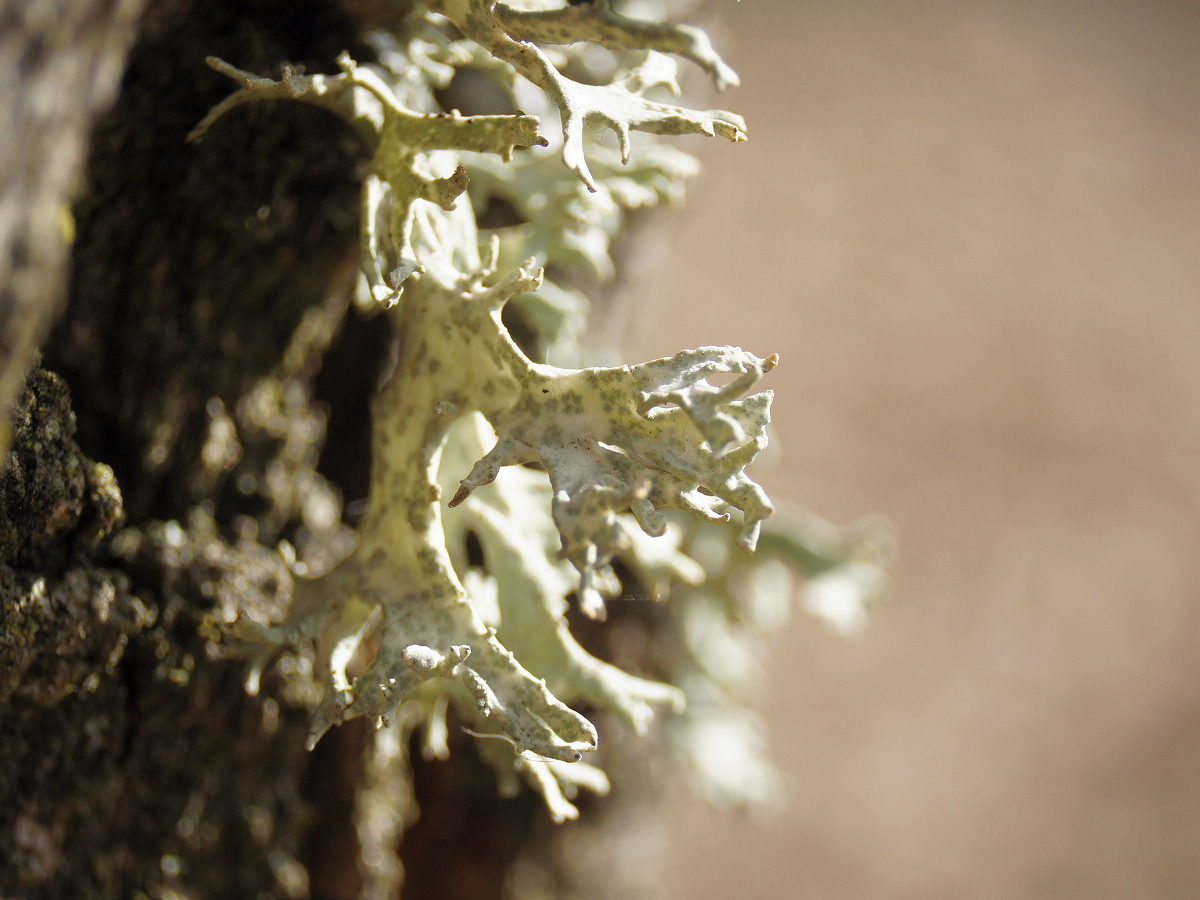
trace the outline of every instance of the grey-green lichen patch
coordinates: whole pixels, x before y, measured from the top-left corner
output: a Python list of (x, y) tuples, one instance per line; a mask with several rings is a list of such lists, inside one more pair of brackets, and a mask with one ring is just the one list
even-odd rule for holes
[(593, 42), (610, 49), (639, 49), (652, 48), (686, 57), (701, 66), (713, 79), (719, 91), (740, 84), (737, 74), (717, 55), (708, 37), (702, 30), (690, 26), (638, 19), (623, 15), (614, 10), (611, 0), (591, 0), (587, 3), (564, 6), (541, 4), (544, 8), (522, 9), (500, 3), (495, 4), (495, 13), (513, 40), (545, 44), (569, 44), (579, 42)]
[(465, 163), (472, 180), (471, 196), (478, 209), (495, 197), (510, 203), (525, 221), (520, 258), (535, 257), (540, 264), (550, 264), (578, 271), (598, 282), (610, 281), (615, 271), (610, 254), (610, 242), (623, 229), (628, 211), (675, 203), (682, 199), (684, 182), (700, 170), (695, 158), (664, 143), (648, 143), (625, 165), (615, 149), (595, 143), (588, 147), (589, 165), (595, 181), (591, 191), (550, 152), (532, 152), (523, 154), (511, 164), (500, 163), (491, 157), (471, 156)]
[[(563, 696), (611, 708), (643, 732), (655, 707), (680, 708), (683, 696), (674, 688), (634, 678), (587, 655), (571, 637), (564, 622), (565, 597), (577, 583), (555, 558), (561, 551), (585, 577), (580, 587), (595, 613), (596, 573), (622, 547), (634, 517), (655, 534), (666, 530), (653, 505), (676, 505), (720, 518), (731, 505), (744, 511), (746, 535), (752, 537), (771, 506), (742, 470), (765, 441), (767, 399), (734, 400), (774, 363), (728, 348), (708, 348), (635, 368), (568, 370), (533, 364), (517, 350), (498, 319), (509, 298), (537, 288), (540, 273), (521, 268), (487, 288), (492, 264), (462, 250), (461, 233), (473, 234), (469, 210), (422, 211), (415, 231), (427, 261), (424, 274), (410, 282), (404, 302), (390, 309), (396, 330), (406, 336), (393, 370), (375, 401), (375, 444), (370, 501), (352, 558), (319, 580), (301, 582), (292, 616), (269, 629), (243, 620), (241, 633), (269, 644), (314, 639), (326, 689), (314, 721), (310, 743), (334, 723), (359, 715), (390, 722), (422, 683), (443, 683), (478, 726), (511, 741), (518, 772), (546, 794), (556, 815), (566, 815), (567, 786), (547, 760), (574, 761), (597, 740), (590, 724), (563, 704)], [(449, 427), (475, 406), (529, 449), (528, 459), (545, 463), (553, 487), (533, 487), (533, 473), (514, 470), (490, 503), (478, 502), (455, 527), (475, 529), (493, 561), (498, 622), (487, 625), (447, 547), (436, 478)], [(459, 469), (485, 446), (476, 419), (473, 448), (461, 431), (448, 464)], [(531, 518), (521, 522), (530, 502), (550, 500), (551, 489), (562, 494)], [(707, 376), (736, 373), (732, 387), (710, 388)], [(463, 259), (477, 267), (473, 274), (456, 271)]]
[(527, 783), (543, 797), (550, 816), (557, 823), (577, 819), (580, 812), (571, 801), (582, 791), (601, 796), (607, 794), (610, 788), (609, 780), (603, 770), (586, 762), (565, 763), (559, 760), (539, 757), (531, 754), (518, 752), (512, 744), (497, 734), (482, 734), (477, 742), (477, 750), (483, 760), (495, 770), (498, 780), (498, 789), (501, 796), (510, 797), (517, 795), (522, 782)]
[[(586, 652), (571, 635), (565, 620), (568, 595), (578, 590), (579, 578), (573, 566), (559, 556), (561, 541), (551, 511), (552, 488), (544, 475), (520, 467), (501, 471), (493, 483), (481, 488), (445, 516), (447, 542), (459, 574), (471, 571), (466, 549), (468, 535), (474, 535), (482, 547), (486, 572), (496, 594), (497, 634), (531, 671), (546, 680), (556, 695), (569, 702), (585, 702), (594, 708), (611, 709), (638, 734), (644, 734), (657, 708), (682, 709), (685, 696), (675, 687), (634, 677)], [(442, 469), (444, 479), (449, 481), (494, 440), (494, 431), (478, 416), (463, 419), (450, 434)], [(672, 573), (695, 578), (696, 570), (676, 567)]]
[[(209, 64), (243, 85), (195, 128), (197, 138), (230, 108), (261, 97), (297, 99), (327, 108), (352, 123), (373, 153), (362, 191), (361, 250), (366, 305), (386, 309), (399, 342), (395, 361), (374, 400), (370, 499), (350, 557), (328, 572), (298, 568), (293, 604), (282, 620), (265, 608), (243, 611), (232, 633), (262, 646), (251, 682), (276, 646), (312, 641), (314, 674), (324, 687), (309, 736), (310, 747), (333, 724), (358, 716), (409, 723), (420, 720), (437, 734), (447, 698), (479, 736), (481, 751), (509, 785), (522, 778), (542, 793), (556, 820), (573, 816), (575, 790), (606, 791), (604, 774), (577, 761), (596, 746), (596, 730), (568, 701), (610, 710), (635, 732), (644, 733), (658, 710), (683, 708), (680, 688), (630, 675), (584, 651), (565, 624), (568, 596), (577, 592), (585, 612), (600, 617), (617, 583), (608, 563), (624, 552), (665, 597), (673, 585), (703, 581), (701, 566), (683, 554), (659, 507), (677, 507), (716, 521), (739, 515), (741, 546), (752, 550), (772, 504), (744, 470), (765, 443), (771, 393), (747, 395), (776, 362), (730, 347), (707, 347), (635, 366), (574, 370), (531, 362), (501, 324), (500, 311), (512, 299), (537, 295), (544, 262), (583, 268), (600, 280), (611, 273), (606, 246), (625, 209), (672, 200), (696, 166), (686, 156), (656, 151), (624, 170), (611, 150), (596, 148), (594, 173), (584, 159), (584, 122), (594, 119), (617, 132), (621, 165), (629, 160), (628, 131), (720, 133), (735, 141), (745, 138), (742, 121), (729, 113), (696, 113), (648, 99), (649, 91), (674, 87), (674, 63), (651, 51), (612, 85), (592, 85), (565, 79), (536, 42), (572, 43), (589, 34), (609, 48), (677, 52), (701, 64), (723, 86), (735, 78), (695, 30), (634, 21), (601, 3), (525, 13), (485, 0), (453, 0), (433, 5), (469, 40), (451, 41), (434, 16), (407, 47), (382, 43), (385, 66), (379, 70), (339, 57), (339, 75), (261, 78), (214, 59)], [(532, 115), (474, 116), (434, 112), (414, 84), (431, 71), (444, 84), (455, 65), (482, 55), (545, 90), (562, 114), (566, 168), (585, 184), (547, 177), (547, 160), (530, 155), (513, 168), (529, 175), (524, 186), (497, 173), (482, 189), (509, 199), (532, 224), (533, 239), (493, 241), (482, 255), (471, 206), (457, 201), (468, 188), (467, 162), (483, 173), (513, 165), (513, 149), (543, 144)], [(251, 409), (285, 407), (267, 381), (234, 411), (210, 409), (212, 469), (236, 466), (236, 435)], [(468, 533), (482, 546), (485, 567), (476, 570), (464, 556)], [(440, 479), (446, 487), (463, 478), (445, 525)], [(531, 182), (557, 183), (556, 196), (536, 195)], [(554, 240), (556, 222), (578, 238)], [(546, 319), (559, 328), (578, 311)], [(516, 467), (539, 462), (546, 476)]]
[[(286, 640), (320, 635), (317, 659), (329, 669), (327, 691), (313, 726), (313, 742), (333, 723), (349, 716), (365, 715), (390, 720), (405, 697), (420, 683), (436, 678), (454, 681), (466, 689), (476, 713), (487, 717), (523, 749), (570, 761), (595, 745), (595, 732), (585, 720), (555, 699), (542, 682), (530, 675), (483, 623), (453, 571), (442, 537), (437, 507), (439, 492), (433, 479), (446, 427), (467, 409), (470, 396), (483, 396), (482, 382), (501, 382), (499, 394), (516, 395), (505, 372), (488, 363), (487, 338), (471, 315), (459, 320), (449, 310), (462, 306), (497, 310), (508, 298), (536, 286), (537, 274), (520, 270), (491, 288), (482, 287), (485, 270), (444, 283), (438, 279), (452, 269), (454, 253), (441, 257), (431, 248), (425, 273), (411, 285), (406, 302), (392, 308), (398, 331), (410, 337), (375, 405), (375, 446), (370, 507), (359, 530), (359, 544), (351, 559), (324, 578), (303, 584), (297, 618), (259, 635), (267, 639)], [(350, 674), (356, 647), (367, 637), (377, 648), (364, 672)], [(431, 223), (418, 231), (425, 242), (456, 233), (452, 221)], [(470, 222), (469, 209), (445, 214)], [(431, 369), (429, 359), (445, 363)], [(481, 365), (463, 365), (470, 358)]]
[[(595, 585), (595, 573), (628, 545), (628, 537), (617, 516), (629, 509), (647, 534), (662, 534), (667, 526), (656, 508), (669, 505), (711, 518), (726, 518), (733, 508), (742, 513), (741, 543), (753, 550), (761, 521), (774, 511), (763, 490), (745, 475), (745, 467), (765, 444), (771, 394), (762, 393), (743, 400), (736, 399), (776, 364), (774, 357), (764, 361), (746, 352), (729, 347), (700, 349), (632, 367), (572, 371), (527, 363), (519, 402), (492, 418), (499, 435), (496, 445), (473, 466), (450, 505), (458, 505), (476, 488), (494, 480), (501, 467), (539, 461), (548, 472), (553, 493), (552, 509), (562, 542), (562, 553), (579, 570), (582, 607), (592, 616), (603, 616), (603, 600)], [(710, 376), (733, 373), (739, 377), (720, 387), (709, 383)]]

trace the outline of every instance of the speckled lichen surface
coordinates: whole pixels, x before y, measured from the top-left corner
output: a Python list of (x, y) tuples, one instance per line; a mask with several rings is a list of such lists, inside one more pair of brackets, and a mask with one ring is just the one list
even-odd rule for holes
[[(539, 254), (501, 270), (515, 252), (495, 234), (484, 249), (470, 205), (458, 202), (468, 188), (472, 158), (490, 156), (491, 192), (503, 191), (504, 167), (550, 143), (533, 114), (465, 116), (427, 111), (429, 73), (447, 81), (458, 64), (488, 65), (516, 89), (522, 77), (545, 93), (562, 118), (561, 156), (566, 169), (593, 194), (601, 193), (588, 163), (583, 123), (592, 120), (616, 132), (622, 162), (630, 161), (630, 132), (721, 134), (734, 141), (745, 139), (745, 124), (728, 112), (695, 113), (648, 99), (655, 89), (674, 86), (674, 67), (662, 49), (689, 57), (724, 87), (737, 79), (696, 29), (643, 22), (620, 15), (604, 0), (566, 8), (537, 3), (522, 11), (489, 0), (441, 0), (417, 17), (418, 34), (405, 45), (386, 40), (383, 67), (362, 66), (343, 53), (337, 75), (262, 77), (212, 57), (208, 64), (241, 85), (198, 124), (189, 139), (199, 142), (229, 110), (260, 99), (287, 98), (330, 109), (355, 127), (373, 154), (362, 190), (360, 304), (369, 311), (386, 310), (400, 339), (397, 359), (374, 400), (371, 493), (352, 557), (319, 579), (299, 581), (294, 613), (275, 626), (240, 617), (235, 633), (267, 647), (315, 641), (324, 692), (308, 739), (313, 746), (331, 725), (363, 715), (389, 726), (403, 705), (447, 691), (478, 733), (501, 770), (517, 770), (544, 794), (556, 819), (575, 815), (567, 797), (581, 786), (605, 790), (603, 776), (585, 767), (561, 768), (597, 747), (595, 727), (567, 704), (582, 699), (615, 711), (642, 733), (658, 707), (683, 707), (680, 690), (620, 674), (586, 654), (564, 629), (564, 598), (574, 593), (584, 614), (603, 619), (614, 559), (633, 550), (633, 531), (664, 539), (669, 527), (660, 509), (671, 506), (717, 522), (737, 516), (741, 548), (752, 552), (773, 505), (745, 470), (765, 444), (771, 394), (748, 394), (777, 361), (730, 347), (706, 347), (636, 366), (572, 369), (532, 362), (512, 341), (499, 316), (508, 301), (537, 294), (555, 246), (531, 242)], [(452, 449), (492, 428), (495, 442), (462, 476), (448, 507), (456, 508), (510, 467), (536, 465), (547, 473), (548, 492), (525, 483), (523, 501), (509, 478), (507, 500), (475, 505), (475, 530), (495, 549), (506, 532), (511, 568), (491, 552), (490, 584), (475, 583), (447, 547), (439, 469), (451, 428), (472, 414), (486, 421), (455, 432)], [(625, 73), (605, 84), (584, 84), (565, 77), (537, 43), (570, 44), (587, 40), (639, 54)], [(542, 529), (516, 532), (525, 506), (548, 497), (556, 542)], [(509, 582), (527, 587), (541, 617), (514, 613)], [(575, 220), (587, 220), (587, 202), (576, 199)], [(563, 578), (561, 559), (572, 565), (576, 578)], [(671, 173), (676, 182), (691, 172), (682, 164)]]
[[(742, 546), (751, 551), (772, 505), (744, 469), (766, 442), (770, 393), (742, 398), (775, 363), (733, 348), (705, 348), (634, 367), (574, 370), (533, 363), (517, 348), (500, 321), (500, 310), (513, 297), (538, 291), (544, 275), (534, 259), (500, 274), (498, 237), (483, 255), (471, 209), (455, 204), (469, 180), (460, 154), (488, 152), (510, 161), (515, 148), (546, 145), (533, 115), (477, 116), (413, 111), (403, 81), (340, 56), (337, 76), (256, 77), (216, 58), (208, 64), (243, 85), (198, 124), (190, 139), (199, 141), (228, 110), (252, 100), (285, 97), (330, 108), (355, 126), (373, 150), (362, 199), (362, 302), (387, 308), (401, 342), (396, 364), (375, 400), (370, 501), (353, 557), (320, 579), (299, 583), (300, 613), (271, 628), (242, 619), (239, 633), (248, 638), (287, 644), (315, 638), (326, 687), (309, 740), (313, 745), (334, 722), (367, 715), (388, 725), (420, 684), (435, 679), (455, 683), (458, 695), (486, 729), (505, 739), (534, 778), (549, 784), (552, 762), (576, 762), (597, 744), (594, 726), (564, 703), (501, 642), (454, 571), (442, 528), (438, 464), (448, 429), (465, 414), (481, 412), (498, 433), (495, 445), (463, 476), (451, 508), (496, 479), (501, 467), (537, 463), (548, 473), (560, 554), (578, 570), (580, 606), (594, 618), (605, 614), (599, 576), (630, 543), (628, 512), (646, 534), (663, 536), (668, 526), (658, 508), (675, 506), (716, 520), (739, 514)], [(623, 159), (629, 156), (629, 131), (720, 133), (740, 141), (745, 127), (731, 114), (694, 115), (644, 99), (645, 92), (669, 79), (656, 47), (686, 52), (725, 85), (733, 75), (691, 30), (637, 24), (599, 3), (584, 9), (527, 15), (495, 3), (440, 3), (436, 8), (470, 40), (547, 92), (563, 115), (563, 160), (587, 187), (596, 188), (584, 158), (582, 121), (593, 117), (617, 131)], [(589, 35), (612, 46), (647, 49), (651, 54), (620, 83), (584, 86), (562, 77), (530, 37), (570, 44)], [(619, 709), (636, 709), (640, 728), (651, 708), (644, 696), (621, 697), (611, 686), (607, 699)], [(409, 61), (438, 55), (437, 40), (408, 50)], [(661, 688), (656, 699), (682, 704), (678, 693)], [(553, 616), (541, 640), (559, 640)], [(456, 50), (443, 35), (439, 53), (449, 58)], [(552, 548), (538, 546), (547, 567)], [(736, 376), (719, 387), (712, 378)]]

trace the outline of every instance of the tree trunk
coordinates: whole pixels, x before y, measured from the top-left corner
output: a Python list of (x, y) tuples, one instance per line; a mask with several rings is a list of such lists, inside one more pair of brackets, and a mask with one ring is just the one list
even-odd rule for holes
[[(339, 529), (336, 495), (315, 469), (325, 418), (310, 399), (317, 353), (343, 310), (356, 260), (358, 142), (327, 114), (297, 106), (241, 110), (199, 147), (184, 143), (188, 131), (229, 88), (203, 61), (216, 53), (265, 72), (291, 61), (320, 71), (343, 49), (361, 53), (362, 22), (334, 3), (136, 2), (64, 0), (57, 4), (11, 4), (0, 24), (0, 97), (18, 114), (3, 149), (0, 242), (0, 404), (15, 400), (12, 445), (0, 495), (0, 897), (299, 897), (309, 893), (301, 857), (323, 833), (314, 895), (347, 896), (357, 892), (352, 787), (364, 733), (349, 727), (314, 755), (302, 749), (308, 723), (304, 680), (267, 676), (256, 697), (244, 689), (247, 664), (224, 642), (216, 625), (236, 606), (278, 613), (291, 581), (274, 548), (315, 546), (303, 507), (326, 504), (318, 516), (328, 529)], [(35, 369), (25, 378), (62, 296), (67, 303)], [(339, 466), (353, 470), (355, 431), (350, 421)], [(370, 359), (358, 377), (370, 384)]]

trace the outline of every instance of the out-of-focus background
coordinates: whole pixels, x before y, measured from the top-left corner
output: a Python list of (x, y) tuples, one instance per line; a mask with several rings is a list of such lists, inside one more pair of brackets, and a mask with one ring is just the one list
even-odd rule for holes
[(745, 85), (713, 102), (746, 115), (749, 144), (704, 146), (705, 171), (672, 221), (672, 255), (630, 357), (647, 358), (706, 343), (734, 343), (783, 360), (770, 379), (781, 464), (762, 478), (773, 492), (841, 523), (880, 510), (896, 524), (900, 547), (890, 595), (860, 639), (843, 641), (799, 613), (774, 642), (767, 709), (775, 758), (788, 777), (788, 807), (772, 820), (721, 816), (686, 798), (675, 803), (669, 886), (677, 898), (1197, 898), (1200, 883), (1200, 5), (1184, 2), (869, 2), (865, 0), (720, 0), (725, 49)]

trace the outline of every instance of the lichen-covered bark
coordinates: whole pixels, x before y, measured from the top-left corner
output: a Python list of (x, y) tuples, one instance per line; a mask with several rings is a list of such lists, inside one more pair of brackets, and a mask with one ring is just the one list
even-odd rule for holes
[(63, 380), (37, 368), (16, 407), (13, 448), (0, 483), (0, 853), (0, 894), (6, 897), (117, 897), (185, 883), (203, 897), (234, 889), (270, 890), (282, 883), (262, 861), (270, 851), (296, 882), (297, 780), (304, 761), (290, 737), (306, 718), (274, 685), (260, 704), (246, 703), (238, 664), (208, 659), (200, 610), (230, 590), (249, 601), (267, 602), (278, 573), (270, 560), (250, 547), (231, 548), (197, 520), (190, 530), (161, 525), (126, 531), (127, 560), (97, 550), (121, 515), (120, 493), (108, 467), (86, 457), (75, 442), (75, 418)]
[[(602, 613), (601, 591), (665, 596), (629, 585), (714, 580), (680, 550), (681, 532), (651, 548), (645, 535), (668, 531), (657, 506), (679, 506), (720, 520), (740, 510), (743, 546), (752, 547), (772, 506), (743, 469), (765, 442), (769, 395), (736, 399), (776, 363), (728, 348), (704, 348), (634, 367), (576, 370), (546, 364), (510, 338), (499, 311), (531, 317), (530, 333), (578, 352), (585, 300), (559, 284), (536, 295), (544, 270), (567, 286), (612, 276), (608, 247), (630, 210), (671, 199), (696, 166), (680, 155), (653, 153), (627, 169), (629, 130), (745, 136), (740, 118), (725, 112), (696, 113), (647, 99), (648, 90), (674, 86), (674, 64), (651, 52), (611, 86), (572, 81), (526, 39), (569, 42), (596, 28), (605, 46), (681, 52), (724, 85), (733, 78), (696, 29), (626, 20), (602, 0), (527, 17), (489, 0), (437, 2), (455, 24), (408, 21), (434, 42), (392, 52), (407, 68), (367, 68), (373, 50), (358, 39), (367, 21), (400, 21), (408, 4), (375, 0), (264, 2), (149, 0), (116, 105), (95, 123), (77, 204), (67, 307), (17, 408), (14, 449), (0, 478), (0, 860), (0, 897), (387, 897), (401, 880), (395, 844), (414, 816), (407, 738), (421, 722), (428, 768), (415, 793), (423, 812), (403, 860), (413, 895), (501, 897), (513, 858), (561, 841), (534, 827), (537, 804), (497, 800), (533, 785), (556, 821), (580, 815), (589, 829), (632, 831), (577, 791), (606, 792), (605, 772), (576, 760), (598, 741), (585, 715), (614, 715), (641, 735), (659, 710), (681, 707), (680, 679), (653, 634), (702, 657), (660, 607), (643, 622), (645, 659), (620, 658), (593, 621), (567, 622), (568, 596), (578, 588), (584, 613)], [(464, 115), (435, 107), (431, 87), (459, 66), (509, 64), (545, 90), (563, 115), (567, 190), (525, 148), (543, 143), (535, 115)], [(465, 186), (479, 174), (482, 200), (506, 198), (536, 233), (516, 262), (520, 234), (497, 235), (485, 265)], [(362, 308), (390, 310), (370, 323), (372, 354), (326, 353), (347, 313), (357, 268), (363, 269)], [(477, 409), (494, 427), (450, 480), (437, 468), (450, 424)], [(575, 849), (557, 857), (581, 894), (611, 866)], [(344, 417), (384, 373), (369, 443)], [(586, 119), (616, 130), (620, 153), (592, 146), (583, 160)], [(302, 749), (334, 724), (362, 715), (399, 723), (379, 739), (359, 719), (333, 731), (308, 755)], [(484, 577), (503, 581), (496, 624), (482, 616)], [(443, 529), (441, 489), (464, 475), (449, 526)], [(445, 726), (449, 682), (459, 713), (475, 740)], [(639, 781), (627, 750), (610, 757), (626, 787)], [(742, 627), (746, 612), (732, 602), (717, 637)], [(554, 189), (555, 201), (533, 203), (521, 179)], [(333, 400), (332, 441), (320, 466), (328, 415), (316, 396)], [(478, 152), (495, 154), (510, 168), (489, 176)], [(609, 893), (632, 897), (633, 881), (608, 878)], [(551, 480), (533, 488), (527, 463), (540, 463)], [(24, 371), (20, 350), (7, 355), (3, 372)], [(549, 501), (539, 517), (522, 508), (533, 496)], [(354, 500), (345, 514), (331, 471)]]
[(129, 595), (129, 577), (97, 567), (90, 556), (121, 515), (121, 499), (109, 468), (84, 456), (74, 440), (75, 422), (66, 388), (60, 378), (40, 368), (33, 370), (13, 412), (13, 442), (7, 466), (0, 475), (0, 587), (6, 600), (0, 610), (0, 708), (16, 701), (52, 709), (69, 695), (96, 690), (99, 678), (120, 659), (128, 637), (147, 626), (149, 611)]
[[(331, 494), (316, 470), (325, 417), (312, 398), (317, 355), (344, 303), (358, 257), (358, 192), (366, 158), (360, 139), (326, 112), (292, 104), (239, 110), (201, 146), (184, 137), (228, 88), (202, 61), (209, 54), (225, 55), (259, 71), (276, 71), (285, 60), (321, 72), (342, 49), (369, 59), (357, 37), (366, 23), (402, 13), (404, 4), (311, 2), (284, 4), (150, 0), (141, 16), (126, 2), (126, 33), (104, 59), (126, 73), (113, 109), (95, 118), (105, 98), (99, 81), (69, 124), (80, 147), (90, 129), (91, 157), (46, 167), (45, 145), (62, 132), (18, 134), (6, 158), (5, 209), (27, 210), (30, 171), (55, 180), (50, 203), (55, 226), (73, 222), (76, 239), (68, 266), (66, 229), (34, 281), (3, 280), (26, 306), (4, 306), (2, 361), (18, 396), (14, 450), (0, 483), (0, 891), (4, 898), (251, 897), (355, 897), (362, 887), (355, 801), (374, 740), (359, 722), (341, 728), (311, 754), (303, 749), (311, 715), (304, 658), (291, 656), (264, 676), (256, 697), (245, 692), (246, 662), (221, 643), (216, 625), (233, 606), (268, 620), (280, 616), (291, 581), (274, 548), (282, 537), (301, 550), (303, 535), (327, 516)], [(378, 358), (351, 349), (321, 372), (324, 394), (338, 401), (328, 465), (349, 486), (365, 479), (366, 446), (359, 452), (347, 411), (359, 406), (375, 382)], [(515, 820), (479, 761), (462, 752), (445, 765), (447, 777), (482, 784), (473, 809), (492, 808), (484, 823), (526, 820), (541, 804), (528, 797)], [(452, 840), (464, 821), (439, 779), (422, 792), (428, 820), (455, 823), (434, 841)], [(70, 287), (57, 327), (43, 344), (43, 364), (22, 387), (30, 352), (49, 327), (57, 281)], [(453, 874), (429, 854), (408, 861), (414, 882), (437, 890)], [(475, 865), (471, 881), (499, 889), (515, 848)], [(68, 49), (88, 50), (93, 32), (69, 30), (70, 17), (46, 25)], [(116, 5), (74, 0), (62, 12), (115, 14)], [(404, 799), (366, 772), (376, 804)], [(387, 344), (377, 320), (365, 329), (372, 355)], [(5, 89), (48, 89), (29, 79), (4, 83)], [(66, 97), (80, 88), (60, 78), (51, 88)], [(79, 186), (70, 216), (63, 204), (71, 181)]]

